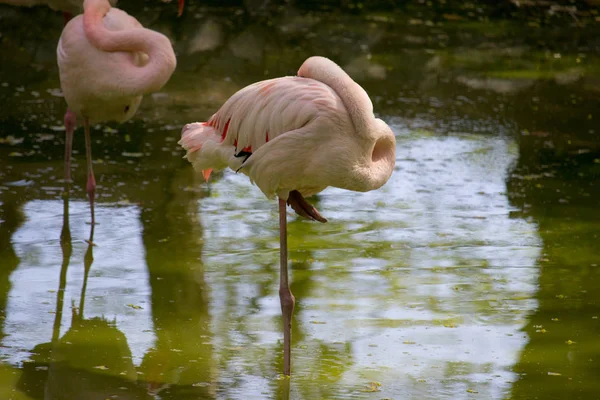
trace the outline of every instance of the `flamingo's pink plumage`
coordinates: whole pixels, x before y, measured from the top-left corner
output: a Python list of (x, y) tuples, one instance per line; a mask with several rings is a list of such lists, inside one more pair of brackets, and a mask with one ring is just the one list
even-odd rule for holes
[(61, 85), (68, 107), (65, 123), (67, 129), (66, 152), (66, 181), (70, 180), (70, 156), (72, 139), (76, 116), (83, 117), (84, 121), (88, 172), (87, 190), (90, 201), (92, 225), (95, 221), (94, 214), (95, 179), (91, 159), (91, 142), (89, 128), (90, 122), (118, 121), (123, 122), (131, 118), (138, 109), (143, 95), (158, 90), (168, 81), (176, 66), (176, 59), (171, 43), (167, 37), (157, 32), (145, 28), (134, 18), (116, 8), (112, 8), (108, 0), (83, 0), (84, 14), (71, 19), (64, 28), (57, 48), (57, 57)]
[[(190, 123), (183, 128), (180, 144), (187, 150), (187, 158), (197, 170), (222, 169), (226, 167), (247, 174), (269, 198), (276, 196), (287, 200), (290, 191), (296, 190), (307, 197), (331, 186), (358, 191), (378, 189), (390, 178), (395, 161), (395, 138), (390, 128), (382, 121), (373, 116), (372, 105), (365, 91), (347, 76), (344, 71), (331, 61), (321, 57), (311, 57), (304, 63), (299, 72), (301, 76), (277, 78), (256, 83), (236, 92), (206, 123)], [(252, 154), (247, 157), (239, 157), (240, 152)]]
[(299, 215), (322, 222), (327, 222), (303, 197), (317, 193), (330, 186), (359, 191), (375, 190), (385, 184), (391, 175), (395, 164), (395, 137), (386, 123), (374, 117), (372, 104), (366, 92), (332, 61), (322, 57), (311, 57), (302, 64), (297, 76), (272, 79), (256, 83), (238, 91), (206, 122), (188, 124), (183, 128), (180, 143), (187, 152), (186, 156), (196, 170), (202, 171), (207, 181), (212, 169), (230, 168), (247, 174), (268, 198), (279, 196), (280, 240), (280, 297), (284, 326), (284, 374), (291, 374), (291, 321), (295, 300), (289, 288), (287, 268), (287, 246), (286, 201)]

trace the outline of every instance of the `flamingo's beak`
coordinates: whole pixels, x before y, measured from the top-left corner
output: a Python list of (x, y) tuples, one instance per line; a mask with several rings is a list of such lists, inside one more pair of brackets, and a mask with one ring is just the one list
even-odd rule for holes
[(184, 7), (185, 0), (178, 0), (178, 17), (180, 17), (182, 15)]

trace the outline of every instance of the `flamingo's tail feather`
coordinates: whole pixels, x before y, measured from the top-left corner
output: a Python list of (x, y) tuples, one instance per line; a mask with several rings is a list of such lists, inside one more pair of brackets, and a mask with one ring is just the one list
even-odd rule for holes
[(182, 135), (178, 144), (182, 146), (186, 151), (185, 157), (193, 166), (195, 170), (201, 172), (207, 182), (213, 170), (219, 170), (228, 166), (227, 161), (232, 150), (227, 148), (227, 146), (222, 146), (222, 136), (218, 130), (204, 122), (197, 122), (185, 125), (182, 130)]

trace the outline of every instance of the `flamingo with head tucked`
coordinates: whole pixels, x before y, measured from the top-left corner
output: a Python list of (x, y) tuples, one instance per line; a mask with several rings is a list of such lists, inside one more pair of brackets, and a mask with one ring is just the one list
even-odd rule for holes
[[(63, 12), (65, 20), (65, 24), (75, 15), (79, 14), (82, 10), (83, 4), (83, 0), (0, 0), (0, 4), (5, 4), (22, 7), (29, 7), (46, 5), (52, 9)], [(182, 14), (184, 6), (184, 0), (178, 0), (178, 17)], [(111, 5), (115, 6), (118, 0), (110, 0)], [(162, 0), (165, 2), (169, 2), (172, 0)]]
[(130, 119), (136, 112), (144, 95), (161, 89), (169, 79), (176, 66), (176, 58), (171, 44), (168, 38), (162, 34), (143, 27), (137, 20), (120, 9), (112, 8), (108, 0), (84, 0), (84, 14), (77, 16), (67, 23), (62, 33), (57, 50), (61, 87), (69, 109), (65, 115), (66, 139), (65, 152), (65, 180), (70, 181), (70, 162), (73, 134), (76, 123), (76, 116), (84, 117), (84, 125), (88, 178), (86, 187), (90, 202), (92, 226), (95, 222), (94, 211), (94, 200), (96, 184), (92, 166), (91, 146), (89, 124), (108, 121), (124, 122)]
[(284, 337), (284, 375), (290, 375), (291, 318), (295, 301), (288, 284), (287, 254), (286, 202), (301, 216), (317, 221), (326, 222), (319, 212), (304, 199), (331, 186), (362, 192), (378, 189), (387, 182), (394, 168), (396, 143), (394, 134), (387, 124), (374, 116), (372, 104), (366, 92), (338, 66), (327, 58), (311, 57), (304, 62), (298, 72), (298, 76), (277, 78), (256, 83), (237, 92), (206, 122), (188, 124), (183, 128), (180, 143), (187, 152), (186, 156), (197, 171), (202, 171), (207, 181), (211, 171), (228, 167), (247, 175), (268, 198), (279, 197), (280, 247), (280, 282), (279, 293), (283, 317)]

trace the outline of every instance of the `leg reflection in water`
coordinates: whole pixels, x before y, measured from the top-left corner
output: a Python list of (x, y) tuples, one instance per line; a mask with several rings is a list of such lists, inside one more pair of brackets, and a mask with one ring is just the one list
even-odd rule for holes
[(91, 225), (87, 250), (84, 257), (84, 274), (78, 307), (72, 307), (71, 327), (60, 337), (63, 316), (64, 300), (67, 284), (67, 273), (72, 257), (72, 245), (69, 225), (68, 194), (64, 199), (64, 213), (61, 237), (62, 261), (60, 272), (51, 342), (38, 344), (32, 350), (29, 362), (24, 363), (23, 372), (16, 387), (31, 397), (49, 400), (64, 400), (97, 398), (142, 399), (151, 399), (146, 390), (144, 382), (139, 382), (137, 373), (127, 339), (123, 333), (118, 330), (114, 321), (109, 321), (101, 317), (85, 318), (85, 299), (89, 275), (93, 262), (93, 247), (94, 225)]

